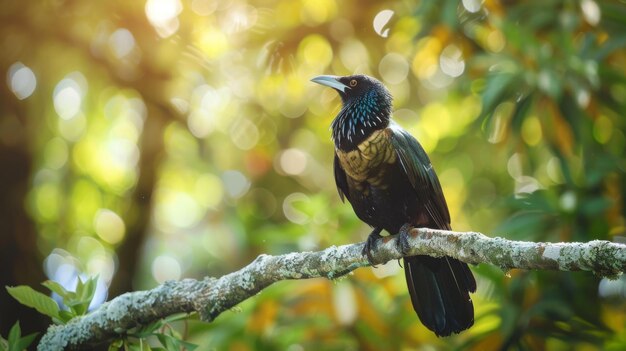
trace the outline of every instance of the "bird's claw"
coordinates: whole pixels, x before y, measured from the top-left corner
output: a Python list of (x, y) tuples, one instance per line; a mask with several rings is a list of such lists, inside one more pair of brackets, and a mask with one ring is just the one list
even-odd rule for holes
[(409, 224), (404, 224), (400, 229), (398, 233), (397, 242), (397, 249), (404, 255), (405, 255), (409, 252), (411, 248), (409, 242), (410, 232), (413, 227)]
[(377, 240), (381, 238), (380, 231), (379, 231), (374, 230), (368, 237), (363, 248), (362, 253), (365, 257), (366, 256), (370, 265), (375, 268), (376, 266), (373, 262), (373, 257), (371, 253), (372, 250), (375, 249)]

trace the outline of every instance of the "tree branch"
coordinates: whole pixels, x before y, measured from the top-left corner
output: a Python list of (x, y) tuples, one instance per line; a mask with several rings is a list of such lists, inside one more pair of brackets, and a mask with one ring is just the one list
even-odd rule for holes
[[(218, 278), (206, 278), (200, 281), (189, 279), (178, 281), (169, 281), (151, 290), (124, 294), (104, 304), (86, 316), (73, 319), (68, 324), (51, 326), (38, 344), (38, 350), (57, 350), (82, 348), (103, 342), (122, 335), (131, 328), (154, 321), (172, 314), (184, 312), (198, 312), (203, 320), (210, 322), (223, 312), (252, 296), (273, 283), (283, 280), (302, 279), (321, 277), (333, 279), (370, 264), (361, 252), (365, 243), (337, 246), (333, 246), (322, 251), (293, 253), (277, 256), (261, 255), (254, 261), (240, 270)], [(413, 229), (409, 241), (410, 249), (404, 254), (398, 250), (395, 237), (386, 237), (379, 241), (372, 255), (374, 264), (381, 264), (391, 260), (413, 255), (450, 256), (471, 264), (489, 263), (507, 270), (511, 268), (571, 271), (586, 270), (602, 276), (614, 277), (626, 271), (626, 245), (602, 241), (593, 241), (586, 243), (540, 243), (513, 241), (500, 238), (490, 238), (480, 233), (470, 232), (466, 233), (427, 229)]]

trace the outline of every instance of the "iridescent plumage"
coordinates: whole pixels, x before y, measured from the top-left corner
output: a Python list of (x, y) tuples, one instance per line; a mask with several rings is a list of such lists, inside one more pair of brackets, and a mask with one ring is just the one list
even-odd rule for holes
[[(368, 76), (357, 75), (345, 77), (322, 76), (314, 78), (315, 82), (335, 88), (342, 98), (343, 106), (331, 125), (335, 149), (334, 171), (336, 184), (342, 199), (347, 198), (358, 217), (374, 228), (368, 239), (364, 252), (368, 257), (383, 229), (395, 235), (405, 229), (406, 225), (450, 230), (450, 217), (445, 199), (438, 179), (427, 155), (417, 140), (401, 128), (390, 121), (392, 104), (391, 96), (382, 83)], [(468, 294), (476, 289), (474, 277), (466, 264), (450, 257), (434, 258), (427, 256), (405, 257), (405, 274), (413, 307), (422, 322), (439, 336), (446, 336), (469, 328), (474, 322), (473, 304)]]

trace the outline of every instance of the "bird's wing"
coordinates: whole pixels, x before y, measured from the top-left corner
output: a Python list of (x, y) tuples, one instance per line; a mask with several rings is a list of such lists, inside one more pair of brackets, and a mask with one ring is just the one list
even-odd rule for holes
[(415, 190), (420, 202), (423, 203), (430, 216), (439, 229), (450, 229), (450, 216), (445, 198), (439, 181), (428, 156), (425, 151), (416, 139), (410, 134), (398, 126), (394, 125), (388, 128), (391, 138), (391, 143), (400, 161), (401, 165), (411, 184)]
[(345, 198), (349, 198), (348, 186), (346, 173), (341, 166), (337, 154), (335, 154), (334, 159), (334, 172), (335, 180), (339, 195), (343, 203)]

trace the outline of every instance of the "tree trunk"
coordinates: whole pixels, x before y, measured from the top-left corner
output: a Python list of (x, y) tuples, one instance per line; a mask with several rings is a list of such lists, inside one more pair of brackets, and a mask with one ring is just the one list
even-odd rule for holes
[(5, 286), (28, 285), (35, 288), (41, 287), (40, 283), (45, 280), (40, 257), (37, 248), (37, 231), (35, 225), (26, 211), (25, 202), (31, 175), (33, 158), (29, 150), (27, 131), (19, 102), (6, 88), (4, 84), (0, 88), (0, 275), (0, 334), (6, 336), (10, 328), (16, 320), (20, 321), (24, 334), (45, 329), (49, 323), (49, 318), (40, 314), (34, 310), (20, 304), (8, 294)]
[(140, 147), (141, 155), (139, 166), (139, 179), (132, 196), (133, 204), (129, 214), (125, 219), (129, 223), (126, 238), (117, 250), (119, 266), (110, 288), (109, 293), (110, 298), (134, 290), (132, 285), (139, 262), (141, 249), (145, 241), (150, 223), (150, 218), (152, 211), (152, 198), (161, 157), (163, 153), (163, 133), (167, 118), (163, 118), (161, 109), (146, 101), (148, 113), (144, 126)]

